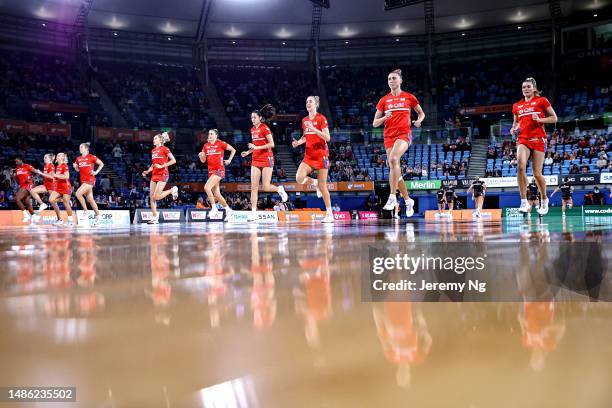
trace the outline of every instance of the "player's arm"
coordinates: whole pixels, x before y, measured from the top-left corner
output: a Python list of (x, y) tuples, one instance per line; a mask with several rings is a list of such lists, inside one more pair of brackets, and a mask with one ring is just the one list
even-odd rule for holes
[(383, 112), (377, 109), (373, 122), (373, 127), (377, 128), (386, 122), (387, 119), (391, 117), (392, 113), (390, 112), (383, 113)]
[(247, 144), (250, 152), (251, 152), (255, 150), (263, 150), (276, 147), (275, 146), (275, 145), (272, 134), (270, 133), (266, 135), (267, 142), (265, 145), (257, 146), (252, 143)]
[(204, 151), (201, 151), (198, 155), (199, 158), (201, 163), (205, 163), (206, 161), (206, 155)]
[(420, 127), (426, 116), (420, 104), (417, 104), (414, 108), (414, 109), (418, 115), (418, 116), (417, 120), (413, 122), (413, 125), (418, 128)]
[(96, 161), (96, 165), (97, 163), (98, 167), (93, 173), (94, 177), (95, 176), (101, 171), (104, 166), (104, 164), (99, 158)]
[(74, 167), (75, 171), (79, 171), (79, 168), (76, 162), (73, 163), (73, 169)]
[(326, 142), (329, 142), (331, 138), (328, 127), (325, 128), (321, 131), (315, 128), (311, 125), (308, 125), (307, 130), (310, 132), (315, 133), (318, 137), (322, 139)]
[(153, 166), (152, 164), (149, 168), (142, 173), (142, 176), (145, 177), (151, 172), (152, 172), (153, 168)]
[(70, 178), (70, 174), (66, 173), (62, 174), (59, 174), (55, 173), (55, 178), (57, 179), (64, 180), (68, 180)]
[(306, 139), (305, 136), (302, 136), (301, 138), (297, 140), (293, 140), (292, 143), (293, 148), (295, 148), (301, 145), (306, 143)]
[(553, 198), (551, 197), (559, 191), (559, 187), (558, 187), (552, 192), (550, 197)]
[(515, 114), (513, 116), (514, 119), (513, 120), (512, 128), (511, 126), (510, 132), (512, 135), (516, 135), (519, 124), (518, 116), (519, 115)]
[(466, 193), (467, 194), (468, 194), (473, 191), (473, 186), (475, 185), (471, 184)]
[(553, 106), (548, 106), (545, 112), (546, 116), (544, 118), (540, 118), (539, 116), (534, 119), (536, 122), (546, 124), (552, 124), (556, 123), (558, 119), (556, 113), (552, 107)]
[(161, 168), (167, 168), (175, 164), (176, 164), (176, 159), (172, 153), (172, 152), (169, 151), (167, 155), (168, 159), (168, 162), (162, 165), (161, 164)]
[(233, 159), (234, 156), (236, 152), (235, 148), (229, 144), (228, 143), (225, 149), (226, 150), (230, 152), (230, 155), (228, 159), (224, 161), (225, 165), (229, 165)]

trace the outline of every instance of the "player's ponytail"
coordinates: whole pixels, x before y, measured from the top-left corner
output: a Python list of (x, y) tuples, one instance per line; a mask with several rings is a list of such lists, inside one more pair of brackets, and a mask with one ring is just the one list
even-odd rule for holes
[(396, 69), (390, 72), (390, 74), (397, 74), (400, 78), (401, 80), (402, 78), (402, 70), (398, 68), (399, 69)]
[(52, 153), (46, 153), (44, 157), (45, 160), (48, 160), (49, 163), (53, 163), (55, 160), (56, 156)]
[(270, 104), (265, 104), (261, 109), (253, 111), (255, 113), (262, 118), (262, 122), (266, 122), (275, 116), (276, 112), (275, 107)]
[(165, 144), (169, 142), (170, 140), (170, 134), (169, 136), (168, 132), (163, 132), (160, 136), (160, 140), (162, 144)]
[(541, 91), (538, 89), (536, 81), (533, 77), (528, 77), (522, 82), (526, 83), (525, 82), (531, 83), (534, 89), (534, 94), (537, 96), (541, 96)]

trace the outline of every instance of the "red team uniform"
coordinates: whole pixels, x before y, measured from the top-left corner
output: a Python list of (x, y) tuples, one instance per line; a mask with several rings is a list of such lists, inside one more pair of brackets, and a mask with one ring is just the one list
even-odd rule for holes
[(302, 119), (302, 126), (306, 140), (305, 152), (303, 162), (305, 163), (314, 169), (329, 169), (330, 165), (328, 157), (329, 157), (329, 153), (327, 143), (316, 134), (307, 131), (307, 127), (309, 124), (317, 130), (322, 131), (328, 127), (328, 123), (326, 117), (318, 112), (312, 121), (308, 115)]
[[(264, 150), (254, 150), (252, 153), (252, 167), (264, 168), (267, 167), (274, 168), (274, 159), (272, 149), (269, 148)], [(257, 127), (252, 127), (251, 130), (252, 141), (255, 146), (262, 146), (268, 143), (266, 136), (272, 134), (270, 128), (265, 124), (261, 124)]]
[[(45, 177), (44, 180), (44, 185), (48, 192), (54, 191), (55, 189), (55, 181), (54, 179), (50, 179)], [(46, 163), (44, 167), (44, 173), (51, 174), (51, 173), (55, 173), (55, 166), (51, 163)]]
[(411, 121), (410, 117), (412, 108), (413, 109), (420, 104), (415, 96), (408, 92), (402, 91), (397, 97), (390, 93), (381, 98), (377, 105), (377, 109), (383, 113), (392, 112), (392, 116), (386, 120), (384, 128), (384, 145), (386, 149), (392, 148), (396, 140), (403, 140), (411, 144), (412, 140)]
[[(72, 195), (72, 188), (69, 179), (56, 179), (55, 184), (55, 191), (60, 194), (64, 195), (65, 194)], [(56, 166), (55, 173), (59, 175), (69, 174), (69, 170), (67, 164), (63, 163)]]
[(533, 115), (537, 115), (541, 118), (545, 117), (546, 109), (552, 105), (545, 97), (535, 96), (528, 102), (522, 100), (513, 104), (513, 114), (518, 117), (519, 125), (519, 131), (517, 144), (522, 144), (532, 150), (544, 152), (547, 137), (545, 131), (544, 124), (538, 123), (533, 119)]
[(80, 178), (81, 184), (89, 184), (93, 187), (96, 181), (95, 176), (92, 174), (94, 166), (98, 159), (95, 155), (88, 154), (85, 156), (80, 156), (76, 158), (76, 163), (79, 169)]
[(31, 165), (24, 163), (16, 168), (16, 174), (20, 188), (29, 191), (33, 188), (33, 184), (32, 180), (31, 175), (34, 169)]
[(223, 179), (225, 176), (225, 169), (223, 161), (225, 149), (227, 148), (228, 144), (220, 140), (216, 140), (215, 143), (205, 143), (201, 151), (205, 153), (208, 165), (208, 173), (209, 177), (212, 175), (216, 175)]
[[(152, 149), (152, 165), (158, 164), (162, 165), (168, 163), (168, 156), (171, 150), (165, 146), (160, 146)], [(161, 169), (153, 167), (152, 172), (152, 176), (151, 181), (156, 182), (169, 182), (169, 171), (167, 167)]]

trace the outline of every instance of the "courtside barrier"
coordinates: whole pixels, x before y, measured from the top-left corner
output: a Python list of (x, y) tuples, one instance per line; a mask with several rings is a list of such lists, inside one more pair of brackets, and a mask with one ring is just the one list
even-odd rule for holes
[(379, 216), (378, 212), (370, 211), (360, 211), (358, 212), (359, 220), (375, 220), (379, 219)]
[[(425, 221), (452, 220), (454, 221), (461, 220), (472, 220), (476, 219), (474, 215), (475, 210), (471, 209), (464, 210), (442, 211), (441, 213), (437, 210), (427, 210), (425, 213)], [(483, 209), (481, 212), (481, 219), (491, 221), (501, 221), (502, 217), (502, 209)]]
[[(186, 220), (184, 211), (181, 209), (158, 209), (159, 219), (159, 223), (178, 223), (185, 222)], [(153, 217), (152, 213), (150, 209), (136, 209), (134, 220), (133, 224), (146, 223), (152, 219)]]
[[(274, 211), (256, 211), (257, 219), (256, 223), (271, 224), (275, 224), (279, 222), (278, 212)], [(251, 211), (234, 211), (232, 217), (227, 221), (230, 223), (248, 223), (248, 217)]]
[[(130, 215), (129, 210), (99, 210), (101, 215), (98, 226), (110, 226), (114, 227), (121, 226), (130, 226)], [(30, 223), (23, 223), (23, 212), (19, 210), (8, 210), (6, 211), (0, 211), (0, 226), (19, 226), (30, 225)], [(34, 217), (37, 221), (34, 225), (50, 225), (56, 222), (57, 218), (55, 212), (50, 210), (45, 210)], [(88, 216), (90, 223), (95, 217), (95, 213), (89, 210)], [(65, 211), (61, 211), (60, 213), (63, 220), (66, 221), (68, 217)], [(79, 210), (75, 212), (79, 218), (83, 216), (83, 211)]]
[(333, 212), (334, 218), (335, 220), (340, 221), (349, 221), (351, 220), (351, 216), (350, 212), (346, 211), (335, 211)]
[[(129, 226), (131, 223), (130, 214), (129, 210), (100, 210), (100, 218), (97, 226), (119, 227), (117, 226)], [(94, 211), (88, 211), (88, 218), (90, 223), (95, 219), (95, 215)], [(77, 214), (80, 220), (83, 215), (84, 215), (84, 211), (78, 209)]]

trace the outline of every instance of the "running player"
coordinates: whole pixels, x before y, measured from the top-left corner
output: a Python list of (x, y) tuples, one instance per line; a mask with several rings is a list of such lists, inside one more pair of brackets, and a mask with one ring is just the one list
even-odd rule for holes
[[(23, 222), (26, 223), (30, 221), (34, 211), (29, 197), (33, 188), (33, 184), (31, 176), (32, 173), (43, 175), (43, 173), (28, 164), (25, 164), (21, 158), (16, 158), (15, 161), (16, 166), (15, 175), (19, 185), (19, 189), (15, 197), (16, 203), (20, 210), (22, 210), (24, 215)], [(26, 200), (24, 206), (23, 200)]]
[(470, 186), (467, 192), (468, 194), (472, 191), (472, 198), (475, 202), (476, 211), (472, 214), (476, 218), (481, 218), (481, 211), (483, 206), (484, 198), (486, 190), (486, 186), (484, 182), (476, 175), (475, 179)]
[(569, 178), (565, 177), (562, 184), (555, 189), (551, 195), (551, 199), (555, 193), (559, 191), (561, 192), (562, 204), (562, 216), (565, 217), (566, 215), (566, 206), (569, 210), (573, 207), (573, 203), (572, 194), (574, 190), (573, 186), (571, 186), (569, 182)]
[(252, 153), (251, 174), (251, 213), (248, 217), (249, 222), (256, 221), (257, 217), (256, 213), (257, 209), (259, 183), (262, 178), (262, 190), (265, 192), (274, 192), (279, 194), (283, 202), (288, 201), (288, 196), (283, 186), (275, 186), (271, 184), (272, 175), (274, 166), (274, 158), (272, 150), (275, 146), (272, 133), (266, 122), (275, 115), (275, 111), (274, 107), (268, 104), (258, 110), (252, 111), (251, 118), (253, 125), (251, 129), (252, 143), (248, 143), (249, 150), (241, 153), (242, 158)]
[[(326, 117), (316, 111), (320, 104), (320, 100), (318, 96), (309, 96), (306, 101), (306, 107), (309, 115), (302, 119), (303, 136), (298, 140), (293, 140), (292, 145), (295, 148), (302, 144), (306, 144), (304, 157), (298, 168), (296, 175), (296, 181), (301, 184), (309, 184), (315, 186), (317, 197), (322, 197), (326, 208), (326, 214), (322, 222), (325, 223), (334, 223), (334, 218), (331, 205), (330, 195), (327, 186), (327, 178), (330, 165), (329, 158), (329, 153), (327, 144), (331, 138)], [(308, 176), (315, 170), (317, 170), (317, 180)]]
[(67, 222), (69, 227), (73, 225), (73, 218), (78, 222), (76, 215), (72, 210), (70, 200), (72, 193), (72, 187), (70, 181), (70, 176), (65, 153), (58, 153), (56, 156), (56, 164), (55, 171), (53, 174), (55, 181), (54, 190), (50, 192), (49, 201), (58, 217), (56, 225), (60, 226), (64, 225), (57, 202), (61, 200), (68, 216)]
[[(85, 215), (83, 221), (88, 221), (88, 211), (86, 202), (86, 198), (94, 212), (96, 216), (93, 223), (93, 227), (99, 222), (100, 214), (96, 203), (94, 199), (93, 190), (96, 181), (95, 177), (101, 170), (104, 166), (104, 163), (98, 158), (90, 153), (90, 143), (82, 143), (79, 148), (81, 156), (77, 157), (73, 165), (74, 169), (79, 171), (81, 185), (76, 192), (76, 197), (81, 205)], [(94, 171), (94, 165), (99, 167)]]
[[(218, 138), (219, 136), (217, 129), (210, 129), (208, 135), (208, 142), (203, 146), (202, 150), (199, 154), (200, 161), (204, 163), (208, 160), (208, 179), (205, 185), (205, 190), (211, 205), (211, 209), (209, 216), (214, 219), (220, 217), (220, 213), (216, 205), (215, 199), (219, 201), (225, 210), (225, 216), (224, 221), (229, 221), (233, 212), (221, 194), (220, 189), (220, 182), (225, 176), (225, 166), (230, 164), (236, 152), (232, 146)], [(223, 160), (226, 149), (230, 152), (228, 160)]]
[(39, 205), (38, 211), (35, 213), (39, 213), (43, 211), (48, 207), (43, 201), (40, 196), (40, 194), (50, 194), (54, 189), (54, 185), (55, 181), (52, 175), (55, 171), (55, 167), (53, 163), (55, 159), (55, 155), (49, 153), (44, 155), (43, 184), (35, 187), (30, 191), (32, 197)]
[(529, 205), (529, 209), (527, 214), (530, 215), (532, 209), (534, 204), (536, 204), (536, 210), (540, 207), (541, 202), (541, 198), (538, 186), (533, 177), (527, 189), (527, 197)]
[(412, 142), (411, 117), (411, 110), (414, 109), (418, 115), (418, 119), (412, 123), (418, 129), (425, 118), (425, 114), (415, 96), (410, 93), (401, 90), (402, 78), (402, 73), (400, 69), (396, 69), (388, 75), (388, 85), (390, 89), (390, 93), (381, 98), (377, 105), (377, 109), (373, 123), (373, 127), (378, 127), (384, 124), (384, 144), (387, 156), (387, 162), (390, 168), (389, 178), (390, 190), (390, 195), (383, 209), (389, 211), (394, 209), (396, 200), (396, 192), (398, 187), (405, 201), (407, 218), (414, 214), (414, 201), (410, 198), (401, 172), (400, 159), (407, 150)]
[(449, 212), (453, 210), (454, 208), (454, 204), (455, 200), (457, 197), (454, 187), (452, 185), (448, 185), (446, 188), (445, 193), (445, 201), (446, 201)]
[(534, 78), (527, 78), (522, 84), (523, 99), (513, 105), (514, 122), (511, 128), (511, 133), (518, 136), (517, 145), (517, 157), (518, 175), (517, 179), (520, 192), (521, 204), (519, 211), (525, 213), (529, 211), (529, 205), (526, 194), (528, 181), (527, 174), (527, 162), (531, 156), (533, 167), (533, 173), (541, 195), (541, 204), (538, 213), (544, 216), (548, 211), (548, 199), (546, 193), (546, 181), (542, 174), (545, 147), (547, 138), (544, 124), (552, 124), (557, 122), (557, 116), (549, 101), (541, 96)]
[(159, 224), (159, 214), (157, 210), (157, 202), (172, 194), (173, 201), (178, 198), (178, 187), (175, 186), (170, 189), (163, 191), (169, 179), (169, 174), (168, 167), (175, 164), (176, 160), (171, 151), (165, 145), (170, 139), (169, 133), (165, 132), (164, 133), (155, 135), (153, 139), (153, 143), (154, 147), (151, 152), (152, 156), (152, 163), (150, 167), (142, 173), (143, 177), (152, 172), (150, 184), (150, 203), (152, 215), (152, 219), (148, 221), (148, 224)]
[(442, 184), (436, 194), (438, 209), (438, 213), (441, 215), (445, 207), (445, 190), (443, 185)]

